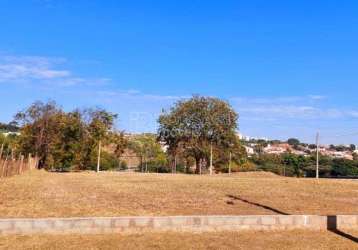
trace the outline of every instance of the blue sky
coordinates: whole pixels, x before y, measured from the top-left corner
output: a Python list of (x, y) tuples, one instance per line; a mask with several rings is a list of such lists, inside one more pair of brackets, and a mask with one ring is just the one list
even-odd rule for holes
[(353, 0), (249, 1), (231, 0), (213, 1), (186, 0), (176, 1), (109, 1), (72, 1), (40, 0), (18, 1), (2, 0), (0, 4), (0, 121), (10, 121), (15, 113), (36, 100), (54, 99), (67, 110), (77, 107), (101, 106), (119, 114), (118, 128), (133, 132), (156, 131), (156, 118), (162, 108), (167, 108), (179, 99), (195, 94), (217, 96), (230, 102), (240, 115), (239, 125), (242, 133), (253, 136), (284, 139), (294, 136), (311, 143), (317, 130), (321, 131), (323, 143), (358, 143), (358, 104), (357, 100), (358, 58), (358, 2)]

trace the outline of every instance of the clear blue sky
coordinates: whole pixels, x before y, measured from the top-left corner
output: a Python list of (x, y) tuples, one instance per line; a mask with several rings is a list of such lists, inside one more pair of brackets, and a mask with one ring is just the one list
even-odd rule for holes
[(155, 131), (156, 117), (163, 107), (167, 108), (176, 100), (195, 94), (215, 96), (228, 100), (240, 114), (240, 130), (247, 135), (282, 139), (297, 137), (305, 141), (312, 141), (317, 130), (321, 131), (325, 143), (358, 143), (358, 134), (347, 136), (336, 136), (358, 132), (358, 103), (357, 99), (358, 59), (358, 2), (353, 0), (248, 1), (206, 1), (192, 0), (170, 1), (111, 1), (79, 0), (75, 1), (37, 0), (28, 1), (2, 0), (0, 4), (0, 121), (10, 121), (14, 113), (36, 100), (54, 99), (67, 110), (80, 106), (101, 106), (120, 114), (119, 128), (134, 132)]

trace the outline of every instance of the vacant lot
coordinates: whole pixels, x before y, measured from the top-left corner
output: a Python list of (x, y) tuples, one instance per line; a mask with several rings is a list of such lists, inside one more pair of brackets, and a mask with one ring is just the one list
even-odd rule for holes
[(0, 180), (0, 217), (4, 218), (25, 217), (63, 217), (149, 215), (232, 215), (287, 214), (358, 214), (358, 181), (336, 180), (321, 180), (288, 178), (276, 177), (267, 173), (244, 173), (231, 176), (206, 176), (139, 174), (101, 173), (86, 172), (82, 173), (50, 173), (43, 171), (33, 171), (20, 176)]
[[(165, 233), (157, 234), (153, 233), (119, 236), (121, 235), (82, 235), (60, 236), (46, 236), (42, 235), (30, 236), (24, 236), (0, 237), (0, 248), (9, 249), (139, 249), (223, 249), (323, 249), (358, 249), (358, 245), (353, 241), (330, 232), (314, 232), (292, 231), (290, 232), (248, 232), (236, 233), (232, 232), (214, 233), (199, 234), (179, 233)], [(358, 236), (358, 232), (349, 232), (351, 236)]]

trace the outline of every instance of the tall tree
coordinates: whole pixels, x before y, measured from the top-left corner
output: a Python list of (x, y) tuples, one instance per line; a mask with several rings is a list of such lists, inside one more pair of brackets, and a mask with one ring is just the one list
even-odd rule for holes
[(63, 111), (59, 108), (55, 102), (50, 101), (46, 103), (41, 102), (37, 102), (33, 103), (30, 107), (23, 111), (16, 114), (15, 117), (15, 121), (19, 122), (22, 126), (21, 135), (19, 139), (19, 143), (21, 147), (22, 152), (35, 154), (39, 159), (39, 166), (42, 167), (50, 163), (48, 162), (52, 160), (49, 158), (51, 149), (55, 140), (58, 135), (58, 128), (60, 125), (57, 119), (62, 115)]
[(85, 169), (93, 168), (97, 159), (97, 149), (100, 142), (104, 145), (111, 144), (115, 147), (114, 154), (118, 157), (121, 153), (125, 145), (123, 135), (114, 130), (114, 122), (118, 115), (108, 112), (103, 109), (88, 109), (81, 111), (77, 110), (66, 113), (54, 102), (43, 103), (41, 102), (36, 102), (27, 109), (19, 113), (15, 116), (15, 120), (21, 124), (21, 134), (18, 140), (19, 150), (23, 153), (36, 155), (39, 159), (39, 166), (49, 169), (53, 168), (60, 169), (66, 169), (70, 168)]
[(166, 143), (169, 148), (169, 152), (176, 153), (181, 146), (186, 152), (186, 153), (194, 158), (196, 162), (196, 172), (199, 173), (203, 164), (207, 166), (209, 150), (210, 146), (226, 148), (230, 148), (235, 141), (236, 137), (235, 133), (237, 126), (238, 115), (227, 102), (211, 97), (193, 96), (191, 99), (178, 101), (168, 112), (161, 114), (158, 120), (159, 124), (158, 135), (158, 139)]

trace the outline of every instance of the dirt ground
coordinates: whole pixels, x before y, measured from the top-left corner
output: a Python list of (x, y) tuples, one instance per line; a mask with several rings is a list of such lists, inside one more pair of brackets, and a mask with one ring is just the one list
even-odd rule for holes
[[(150, 233), (124, 236), (118, 235), (87, 235), (53, 236), (40, 235), (32, 236), (22, 236), (0, 237), (0, 249), (100, 249), (134, 249), (138, 250), (143, 249), (169, 249), (173, 250), (182, 249), (193, 249), (197, 250), (204, 249), (249, 249), (253, 250), (258, 249), (338, 249), (358, 249), (358, 244), (351, 240), (340, 236), (331, 232), (289, 231), (287, 232), (228, 232), (199, 234), (179, 233)], [(358, 231), (356, 232), (349, 232), (350, 236), (358, 237)]]
[(0, 180), (0, 218), (27, 217), (31, 218), (40, 217), (74, 217), (97, 216), (154, 215), (250, 215), (273, 214), (315, 214), (322, 215), (345, 214), (358, 214), (358, 181), (342, 180), (321, 180), (278, 177), (268, 173), (245, 173), (232, 175), (202, 176), (189, 175), (116, 173), (106, 172), (96, 173), (92, 172), (72, 173), (51, 173), (36, 170), (23, 175)]

